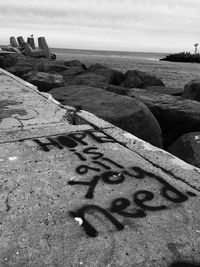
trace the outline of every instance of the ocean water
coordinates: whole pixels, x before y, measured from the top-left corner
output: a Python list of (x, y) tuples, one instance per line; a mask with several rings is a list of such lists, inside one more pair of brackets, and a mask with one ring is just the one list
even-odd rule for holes
[(196, 63), (183, 63), (159, 61), (159, 59), (165, 56), (167, 54), (159, 53), (130, 52), (103, 51), (82, 50), (66, 49), (61, 49), (55, 48), (51, 50), (57, 55), (57, 59), (70, 60), (79, 60), (87, 66), (97, 63), (99, 63), (108, 67), (124, 72), (128, 70), (139, 70), (147, 72), (160, 78), (164, 82), (166, 86), (170, 87), (179, 88), (184, 87), (187, 83), (193, 79), (200, 79), (200, 64)]

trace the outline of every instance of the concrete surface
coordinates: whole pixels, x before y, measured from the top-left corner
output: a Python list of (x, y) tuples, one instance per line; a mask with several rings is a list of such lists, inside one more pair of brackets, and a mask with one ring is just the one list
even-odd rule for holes
[[(0, 266), (95, 266), (172, 266), (176, 262), (190, 262), (194, 264), (200, 264), (200, 221), (199, 210), (200, 170), (180, 160), (168, 153), (149, 144), (85, 111), (75, 113), (71, 107), (63, 106), (57, 103), (46, 94), (39, 93), (37, 89), (0, 69), (0, 95), (6, 105), (0, 109), (4, 110), (0, 127), (0, 245)], [(29, 110), (34, 108), (38, 114), (33, 118), (27, 115)], [(18, 120), (23, 127), (18, 125)]]

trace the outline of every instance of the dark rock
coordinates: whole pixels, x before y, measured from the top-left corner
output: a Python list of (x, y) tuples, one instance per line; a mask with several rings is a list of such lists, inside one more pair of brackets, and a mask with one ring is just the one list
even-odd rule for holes
[(93, 73), (104, 76), (108, 79), (107, 82), (107, 83), (115, 85), (118, 85), (122, 83), (125, 78), (125, 75), (122, 73), (116, 70), (112, 69), (104, 68), (105, 69), (101, 68), (99, 68), (91, 71), (87, 71), (88, 73), (90, 73), (88, 72)]
[(125, 79), (121, 85), (122, 86), (128, 87), (131, 88), (144, 88), (148, 86), (165, 86), (163, 82), (158, 78), (154, 76), (150, 75), (147, 73), (137, 70), (130, 70), (125, 73)]
[(14, 66), (17, 67), (27, 67), (34, 68), (34, 61), (32, 61), (28, 59), (21, 59), (19, 60), (18, 60)]
[(1, 50), (3, 51), (7, 51), (16, 53), (20, 53), (20, 50), (18, 48), (14, 47), (13, 47), (9, 45), (10, 46), (2, 47)]
[(101, 69), (107, 69), (109, 68), (98, 63), (97, 63), (93, 65), (91, 65), (88, 69), (88, 71), (95, 71)]
[(79, 75), (78, 75), (72, 78), (68, 83), (68, 85), (87, 85), (91, 86), (98, 87), (99, 83), (108, 83), (109, 81), (109, 79), (103, 75), (98, 74), (94, 73), (84, 73)]
[(145, 88), (148, 92), (149, 91), (157, 93), (166, 94), (170, 95), (181, 96), (184, 90), (183, 88), (175, 88), (160, 86), (149, 86)]
[(162, 147), (162, 140), (161, 131), (159, 125), (154, 117), (147, 107), (143, 104), (131, 98), (126, 96), (122, 96), (114, 93), (105, 91), (101, 89), (89, 86), (75, 85), (77, 86), (68, 86), (54, 89), (49, 92), (53, 97), (65, 105), (78, 106), (76, 105), (82, 106), (82, 109), (92, 113), (109, 122), (117, 126), (158, 147)]
[(44, 72), (55, 73), (64, 71), (68, 69), (68, 67), (64, 65), (64, 61), (58, 60), (53, 61), (49, 61), (48, 59), (41, 58), (39, 59), (38, 59), (36, 64), (35, 66), (35, 70), (40, 72)]
[(82, 69), (85, 69), (86, 71), (87, 67), (85, 66), (86, 65), (77, 60), (72, 60), (70, 61), (64, 61), (64, 65), (68, 67), (80, 66), (84, 68)]
[(148, 91), (144, 89), (143, 90), (139, 89), (129, 89), (129, 96), (134, 98), (142, 102), (147, 105), (154, 115), (159, 123), (161, 127), (163, 135), (164, 148), (168, 148), (171, 144), (181, 136), (189, 132), (194, 132), (199, 131), (200, 127), (200, 103), (196, 101), (188, 100), (182, 98), (178, 96), (173, 96), (162, 94), (153, 93)]
[(193, 80), (185, 86), (184, 91), (182, 96), (184, 97), (182, 98), (185, 98), (193, 100), (198, 101), (200, 102), (200, 79), (196, 79), (198, 80)]
[(22, 78), (34, 85), (37, 86), (40, 91), (46, 92), (52, 89), (53, 88), (60, 87), (64, 85), (64, 80), (61, 74), (51, 74), (43, 72), (33, 72), (33, 71), (26, 74)]
[(103, 68), (96, 68), (98, 69), (89, 70), (77, 76), (73, 79), (69, 81), (69, 84), (72, 85), (76, 84), (89, 85), (98, 87), (99, 83), (105, 83), (109, 84), (118, 85), (123, 81), (125, 77), (124, 74), (118, 71), (113, 69)]
[(6, 69), (6, 70), (15, 75), (22, 78), (24, 74), (29, 73), (31, 70), (32, 72), (32, 67), (28, 66), (23, 66), (25, 67), (21, 66), (15, 66), (11, 67)]
[(48, 59), (44, 58), (38, 58), (37, 60), (36, 58), (35, 67), (35, 71), (42, 72), (47, 72), (47, 68), (51, 65), (51, 63)]
[(15, 53), (3, 53), (5, 54), (0, 54), (0, 67), (4, 69), (14, 66), (19, 59), (25, 58), (25, 56), (21, 54)]
[(104, 90), (115, 93), (121, 95), (128, 95), (129, 91), (129, 88), (119, 86), (105, 83), (99, 83), (98, 86), (98, 88), (104, 89)]
[(136, 76), (136, 75), (131, 77), (130, 75), (129, 78), (126, 74), (126, 79), (121, 83), (121, 87), (122, 86), (130, 88), (132, 87), (133, 88), (144, 88), (144, 84), (141, 79), (140, 77)]
[(68, 67), (68, 69), (60, 73), (63, 77), (66, 83), (70, 81), (72, 78), (81, 73), (85, 71), (82, 66), (74, 66), (72, 67)]
[(54, 73), (66, 71), (66, 70), (69, 68), (64, 65), (58, 64), (60, 65), (56, 64), (51, 64), (53, 65), (49, 65), (47, 68), (47, 72)]
[(188, 163), (200, 168), (200, 132), (191, 132), (193, 133), (189, 133), (182, 136), (171, 145), (168, 150), (169, 152), (187, 162)]

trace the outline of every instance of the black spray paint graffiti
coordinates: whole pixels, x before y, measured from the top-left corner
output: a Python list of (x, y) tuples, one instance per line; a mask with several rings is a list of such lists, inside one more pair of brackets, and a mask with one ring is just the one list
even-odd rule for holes
[[(62, 135), (50, 138), (45, 138), (49, 141), (47, 142), (42, 142), (41, 140), (37, 139), (33, 139), (34, 142), (38, 144), (43, 151), (48, 152), (53, 148), (55, 147), (59, 149), (68, 148), (68, 149), (72, 149), (80, 145), (84, 146), (88, 146), (88, 144), (86, 138), (91, 136), (92, 140), (93, 140), (100, 144), (105, 143), (116, 143), (116, 141), (112, 138), (99, 131), (93, 130), (95, 131), (89, 131), (86, 133), (73, 133), (75, 134)], [(89, 155), (90, 151), (88, 151)]]
[[(144, 170), (138, 167), (132, 167), (130, 171), (125, 170), (124, 166), (107, 157), (101, 152), (98, 151), (98, 147), (89, 145), (86, 138), (89, 137), (94, 141), (100, 144), (105, 143), (116, 143), (116, 141), (110, 137), (99, 131), (90, 131), (86, 133), (78, 133), (59, 136), (51, 138), (47, 138), (48, 142), (42, 142), (38, 139), (34, 139), (35, 143), (37, 143), (42, 150), (46, 152), (50, 151), (54, 147), (60, 149), (67, 148), (76, 155), (83, 164), (77, 166), (76, 169), (77, 174), (84, 175), (96, 172), (92, 177), (90, 181), (69, 181), (68, 184), (72, 186), (83, 186), (87, 188), (85, 198), (91, 199), (94, 198), (94, 194), (97, 186), (100, 181), (106, 184), (113, 185), (122, 184), (126, 179), (128, 177), (132, 179), (141, 180), (147, 177), (154, 179), (161, 185), (160, 195), (166, 200), (173, 203), (181, 203), (187, 201), (189, 196), (197, 196), (191, 192), (187, 192), (184, 194), (172, 186), (162, 178), (155, 174)], [(99, 234), (95, 228), (85, 217), (85, 215), (91, 212), (100, 213), (109, 221), (114, 225), (117, 230), (122, 230), (125, 226), (113, 216), (115, 214), (129, 218), (142, 218), (147, 216), (147, 212), (153, 212), (167, 209), (168, 205), (163, 205), (153, 206), (148, 204), (155, 198), (153, 193), (147, 190), (139, 190), (132, 195), (132, 201), (126, 198), (118, 198), (114, 199), (109, 207), (105, 209), (96, 205), (86, 205), (74, 211), (70, 211), (70, 215), (75, 218), (82, 218), (82, 226), (84, 230), (89, 237), (95, 237)], [(128, 209), (131, 205), (131, 201), (137, 207), (130, 209), (134, 212), (129, 212)], [(76, 151), (77, 146), (84, 146), (81, 152)], [(88, 159), (91, 162), (87, 163)]]
[[(139, 190), (133, 194), (133, 203), (139, 208), (135, 208), (133, 214), (125, 210), (130, 207), (131, 203), (128, 199), (124, 198), (117, 198), (113, 200), (110, 207), (106, 210), (96, 205), (86, 205), (79, 209), (75, 211), (71, 211), (70, 215), (75, 218), (82, 218), (82, 226), (86, 234), (91, 237), (96, 237), (98, 234), (98, 232), (90, 222), (85, 218), (85, 214), (89, 211), (98, 212), (102, 214), (114, 225), (117, 230), (121, 230), (124, 229), (124, 225), (116, 219), (112, 213), (115, 213), (124, 217), (133, 218), (139, 218), (146, 217), (148, 211), (154, 212), (155, 211), (164, 210), (168, 208), (166, 205), (154, 206), (147, 205), (146, 202), (153, 200), (154, 194), (147, 190)], [(176, 203), (181, 203), (187, 201), (189, 196), (193, 197), (197, 195), (192, 192), (187, 192), (184, 194), (172, 186), (162, 178), (152, 173), (145, 171), (138, 167), (133, 167), (132, 169), (136, 173), (132, 176), (136, 179), (143, 179), (146, 177), (154, 178), (162, 185), (161, 192), (162, 197), (171, 202)], [(125, 177), (118, 179), (118, 183), (122, 183), (125, 179)], [(108, 182), (109, 180), (104, 179), (104, 182)]]
[[(106, 183), (111, 185), (123, 183), (125, 179), (125, 175), (133, 176), (127, 171), (123, 169), (125, 167), (109, 158), (105, 157), (103, 153), (96, 151), (99, 149), (96, 147), (88, 147), (84, 149), (83, 148), (82, 154), (80, 153), (76, 153), (76, 154), (79, 158), (82, 161), (86, 161), (87, 156), (89, 155), (91, 160), (93, 160), (89, 163), (94, 165), (92, 166), (87, 164), (79, 165), (76, 169), (77, 174), (81, 175), (85, 175), (86, 174), (90, 171), (96, 172), (98, 173), (103, 171), (104, 172), (99, 175), (95, 175), (93, 176), (91, 181), (69, 181), (68, 184), (71, 185), (79, 185), (88, 186), (88, 190), (85, 196), (87, 198), (92, 199), (94, 196), (94, 192), (97, 185), (100, 180)], [(112, 169), (115, 168), (115, 170)]]

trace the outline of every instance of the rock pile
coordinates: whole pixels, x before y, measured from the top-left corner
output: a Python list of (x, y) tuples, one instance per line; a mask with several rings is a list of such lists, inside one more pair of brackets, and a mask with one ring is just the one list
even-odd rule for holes
[(37, 86), (40, 91), (49, 92), (57, 100), (64, 104), (74, 106), (81, 105), (83, 109), (88, 111), (154, 145), (158, 147), (163, 147), (179, 157), (192, 164), (199, 167), (200, 155), (199, 139), (195, 138), (200, 135), (200, 80), (195, 80), (186, 85), (184, 89), (180, 88), (167, 88), (160, 79), (147, 73), (137, 70), (130, 70), (125, 73), (97, 64), (91, 66), (87, 68), (84, 64), (76, 60), (69, 61), (59, 60), (49, 60), (42, 58), (31, 58), (18, 54), (6, 54), (0, 54), (0, 67), (5, 69), (12, 73)]

